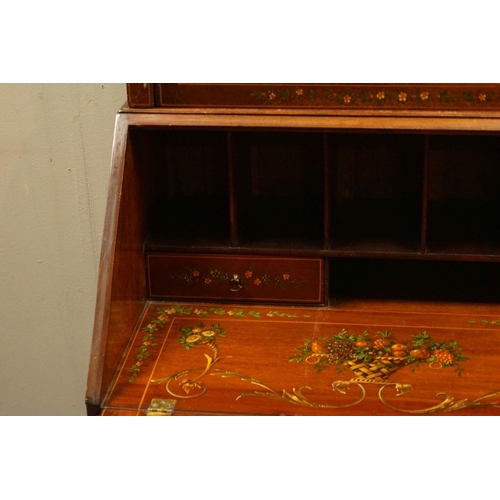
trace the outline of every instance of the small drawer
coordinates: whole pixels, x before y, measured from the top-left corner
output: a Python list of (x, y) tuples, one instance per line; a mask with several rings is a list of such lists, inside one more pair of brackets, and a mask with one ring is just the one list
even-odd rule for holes
[(324, 271), (323, 258), (293, 258), (250, 256), (146, 253), (146, 259), (149, 293), (150, 298), (201, 299), (264, 302), (298, 303), (321, 304), (324, 300)]

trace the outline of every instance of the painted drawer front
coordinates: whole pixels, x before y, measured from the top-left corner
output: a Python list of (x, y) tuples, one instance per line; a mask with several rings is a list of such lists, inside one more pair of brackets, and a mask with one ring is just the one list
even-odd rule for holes
[(322, 304), (324, 286), (323, 259), (315, 259), (243, 256), (150, 253), (146, 254), (149, 292), (151, 298), (168, 298), (209, 299), (243, 301), (255, 301)]

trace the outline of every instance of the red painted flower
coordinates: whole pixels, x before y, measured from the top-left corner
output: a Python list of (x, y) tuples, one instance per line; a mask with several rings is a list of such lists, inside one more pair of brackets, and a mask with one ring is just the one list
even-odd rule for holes
[(253, 271), (246, 271), (244, 275), (247, 279), (251, 278), (253, 273), (251, 272)]
[(283, 273), (283, 278), (284, 280), (288, 280), (290, 277), (291, 276), (287, 273), (285, 273), (284, 275)]
[(254, 284), (257, 286), (258, 286), (262, 283), (260, 279), (259, 280), (258, 278), (254, 280)]

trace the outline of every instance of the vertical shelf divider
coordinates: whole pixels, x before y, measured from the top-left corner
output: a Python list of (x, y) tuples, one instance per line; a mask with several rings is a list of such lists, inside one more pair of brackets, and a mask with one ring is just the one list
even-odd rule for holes
[[(331, 207), (331, 187), (330, 164), (330, 159), (329, 134), (325, 131), (323, 134), (323, 193), (324, 200), (323, 207), (323, 250), (330, 250), (330, 231), (331, 219), (330, 215)], [(330, 280), (330, 259), (326, 258), (323, 261), (324, 266), (323, 275), (323, 287), (324, 292), (323, 299), (324, 303), (328, 305), (330, 298), (330, 288), (329, 284)]]
[(235, 248), (239, 244), (238, 221), (237, 195), (236, 182), (236, 176), (233, 158), (233, 147), (232, 134), (229, 130), (226, 135), (227, 139), (227, 156), (228, 174), (229, 196), (229, 206), (230, 228), (230, 246)]
[(425, 134), (424, 139), (424, 154), (423, 177), (422, 202), (421, 234), (420, 250), (421, 254), (425, 254), (427, 251), (427, 233), (428, 211), (428, 196), (429, 190), (428, 186), (429, 178), (429, 158), (430, 138), (428, 134)]
[(323, 220), (323, 249), (328, 250), (330, 247), (330, 211), (331, 207), (330, 202), (331, 193), (329, 165), (329, 151), (328, 136), (327, 132), (323, 132), (323, 178), (324, 188), (323, 193), (324, 197)]

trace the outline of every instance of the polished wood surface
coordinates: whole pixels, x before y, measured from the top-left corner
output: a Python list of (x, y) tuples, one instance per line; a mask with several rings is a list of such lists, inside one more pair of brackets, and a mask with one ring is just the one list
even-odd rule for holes
[(374, 130), (432, 131), (499, 132), (500, 111), (446, 112), (440, 111), (428, 112), (410, 111), (412, 112), (365, 110), (354, 112), (347, 110), (324, 110), (315, 113), (310, 110), (288, 112), (284, 110), (229, 108), (222, 109), (208, 108), (179, 109), (167, 108), (143, 110), (123, 109), (122, 113), (127, 114), (130, 125), (135, 126), (226, 127), (273, 127), (287, 129), (309, 129)]
[[(500, 375), (497, 369), (500, 347), (500, 330), (499, 308), (495, 305), (422, 303), (414, 302), (345, 300), (330, 308), (304, 308), (209, 304), (149, 303), (105, 406), (106, 413), (127, 411), (131, 414), (143, 415), (153, 398), (176, 399), (175, 414), (322, 415), (500, 415)], [(359, 375), (361, 363), (325, 364), (322, 371), (314, 368), (318, 358), (311, 352), (297, 363), (306, 340), (314, 347), (314, 342), (344, 332), (359, 339), (366, 331), (372, 339), (382, 338), (380, 332), (391, 332), (394, 342), (411, 345), (412, 338), (425, 332), (428, 337), (456, 352), (447, 367), (444, 359), (429, 362), (425, 359), (409, 361), (409, 349), (394, 372), (376, 377)], [(455, 345), (462, 347), (459, 355)]]

